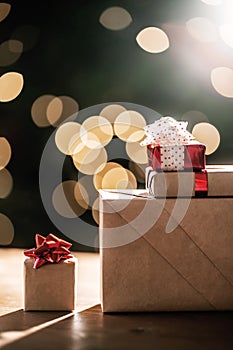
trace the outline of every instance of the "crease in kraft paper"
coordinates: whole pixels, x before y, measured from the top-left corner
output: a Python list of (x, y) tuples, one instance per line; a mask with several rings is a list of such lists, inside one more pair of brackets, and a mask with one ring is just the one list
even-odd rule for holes
[[(180, 275), (185, 281), (187, 283), (199, 294), (207, 301), (212, 309), (218, 309), (218, 305), (216, 305), (212, 299), (203, 293), (203, 288), (196, 283), (195, 279), (192, 279), (192, 275), (182, 273), (182, 269), (178, 266), (173, 263), (171, 257), (170, 258), (163, 253), (161, 249), (156, 248), (153, 242), (147, 234), (141, 235), (137, 228), (128, 221), (124, 214), (124, 209), (121, 213), (116, 211), (114, 212), (125, 221), (126, 225), (129, 225), (137, 234), (139, 239), (141, 236), (167, 263), (170, 267), (176, 271), (176, 273)], [(210, 258), (180, 225), (178, 227), (188, 239), (191, 242), (186, 246), (192, 246), (192, 249), (195, 249), (199, 251), (199, 255), (202, 256), (202, 259), (207, 260), (209, 265), (210, 263), (213, 269), (216, 275), (220, 275), (223, 280), (232, 288), (232, 284), (228, 279), (223, 273), (223, 272), (219, 270), (217, 266)], [(165, 208), (162, 209), (169, 217), (170, 215), (169, 211)], [(108, 203), (111, 207), (111, 203), (109, 200)]]

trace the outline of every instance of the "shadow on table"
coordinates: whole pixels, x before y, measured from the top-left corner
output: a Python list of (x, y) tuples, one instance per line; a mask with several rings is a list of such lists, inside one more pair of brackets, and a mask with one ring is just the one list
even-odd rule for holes
[(139, 350), (143, 349), (150, 350), (157, 348), (161, 350), (227, 350), (233, 348), (233, 312), (175, 312), (133, 313), (102, 313), (100, 306), (99, 304), (81, 312), (70, 313), (60, 312), (26, 312), (19, 310), (13, 313), (3, 316), (0, 320), (0, 327), (4, 329), (5, 333), (11, 333), (10, 330), (18, 330), (15, 338), (5, 342), (4, 346), (4, 350), (31, 350), (33, 344), (33, 350), (49, 349), (82, 350)]
[(33, 312), (26, 312), (22, 309), (15, 311), (7, 314), (0, 317), (0, 332), (15, 331), (24, 331), (28, 329), (48, 322), (59, 318), (66, 315), (70, 314), (70, 312), (63, 311), (43, 312), (37, 312), (39, 311)]

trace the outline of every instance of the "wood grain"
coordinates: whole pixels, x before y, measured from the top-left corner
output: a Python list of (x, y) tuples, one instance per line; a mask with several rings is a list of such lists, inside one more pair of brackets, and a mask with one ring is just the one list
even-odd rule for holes
[(42, 349), (93, 350), (113, 350), (117, 349), (124, 350), (154, 349), (165, 350), (175, 349), (184, 350), (229, 350), (233, 348), (233, 312), (196, 312), (120, 313), (102, 313), (99, 304), (99, 255), (95, 253), (74, 253), (79, 260), (79, 281), (77, 309), (74, 313), (62, 312), (24, 312), (22, 308), (22, 286), (21, 269), (24, 258), (21, 249), (0, 249), (0, 310), (1, 314), (0, 321), (0, 346), (6, 350), (38, 350)]

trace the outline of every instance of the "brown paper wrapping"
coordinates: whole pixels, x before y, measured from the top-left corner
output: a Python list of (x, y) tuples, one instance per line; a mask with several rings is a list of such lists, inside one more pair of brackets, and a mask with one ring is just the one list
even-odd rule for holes
[[(149, 172), (152, 168), (147, 166), (145, 176), (145, 182), (150, 193), (156, 197), (164, 196), (169, 197), (177, 197), (178, 191), (179, 181), (182, 182), (182, 186), (180, 188), (179, 196), (195, 196), (194, 186), (195, 182), (194, 173), (190, 172), (165, 172), (157, 173), (156, 176), (152, 176), (148, 182)], [(233, 196), (233, 165), (207, 165), (206, 168), (208, 176), (208, 197), (214, 197)], [(194, 188), (190, 190), (190, 186)]]
[[(100, 191), (100, 246), (111, 244), (110, 229), (124, 226), (126, 234), (135, 234), (136, 239), (130, 243), (113, 248), (101, 248), (101, 304), (103, 312), (140, 311), (180, 311), (203, 310), (233, 310), (233, 214), (233, 198), (192, 198), (186, 214), (181, 222), (174, 231), (169, 234), (165, 233), (167, 224), (177, 199), (167, 198), (164, 205), (163, 199), (153, 198), (140, 198), (132, 196), (123, 210), (117, 211), (127, 196), (122, 195), (115, 199), (105, 195), (106, 191)], [(133, 218), (140, 213), (147, 202), (148, 208), (144, 221), (161, 209), (161, 214), (158, 219), (144, 235), (140, 233), (141, 228), (134, 224)], [(137, 195), (141, 192), (137, 190), (133, 193)], [(112, 213), (105, 213), (111, 208)], [(123, 230), (118, 230), (120, 236)], [(182, 202), (187, 199), (178, 199)]]
[(34, 260), (28, 257), (24, 262), (24, 307), (25, 311), (70, 311), (75, 309), (75, 274), (77, 262), (76, 258), (69, 259), (58, 263), (48, 264), (36, 269), (33, 268)]

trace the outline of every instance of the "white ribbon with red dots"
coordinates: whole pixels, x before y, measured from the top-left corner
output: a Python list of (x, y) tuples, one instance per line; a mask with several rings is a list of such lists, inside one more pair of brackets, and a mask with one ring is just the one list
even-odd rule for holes
[(184, 121), (177, 121), (173, 118), (169, 116), (160, 118), (153, 123), (144, 127), (146, 138), (140, 143), (142, 146), (153, 145), (151, 146), (161, 145), (161, 169), (166, 170), (179, 170), (184, 168), (184, 145), (189, 143), (190, 141), (194, 139), (193, 135), (186, 130), (188, 122)]
[(173, 170), (180, 170), (184, 169), (184, 146), (182, 145), (163, 145), (161, 148), (160, 157), (161, 155), (161, 169), (170, 171)]
[(187, 144), (189, 141), (194, 139), (194, 136), (186, 130), (188, 123), (187, 121), (177, 121), (173, 118), (169, 116), (165, 116), (167, 117), (162, 117), (158, 120), (151, 124), (144, 127), (144, 130), (147, 137), (141, 142), (141, 146), (150, 145), (180, 145)]

